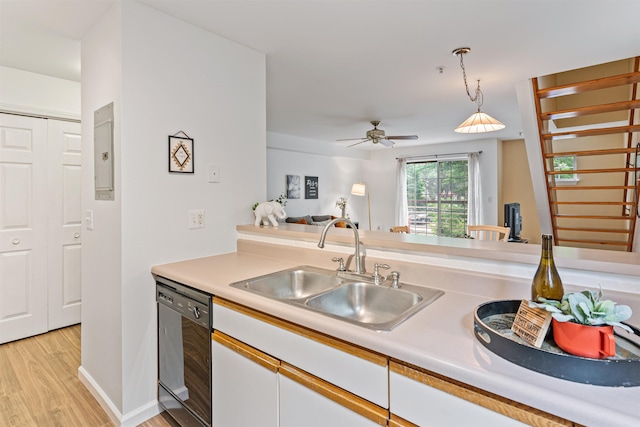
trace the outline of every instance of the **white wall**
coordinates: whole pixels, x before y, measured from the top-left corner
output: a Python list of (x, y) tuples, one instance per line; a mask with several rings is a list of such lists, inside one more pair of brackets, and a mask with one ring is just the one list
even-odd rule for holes
[[(341, 212), (335, 205), (338, 198), (344, 196), (350, 196), (351, 185), (364, 179), (364, 166), (369, 156), (368, 152), (359, 150), (345, 150), (324, 142), (305, 139), (274, 133), (268, 133), (267, 166), (267, 200), (274, 199), (286, 191), (286, 175), (300, 175), (302, 184), (305, 176), (317, 176), (319, 181), (318, 199), (305, 199), (303, 186), (300, 199), (289, 199), (285, 210), (289, 216), (320, 215), (326, 214), (339, 216)], [(362, 205), (360, 198), (352, 196), (348, 203), (346, 212), (356, 221), (364, 219), (366, 214), (366, 206)]]
[(80, 119), (81, 109), (81, 96), (80, 83), (12, 68), (0, 66), (0, 110), (7, 111), (67, 119)]
[(121, 414), (122, 410), (122, 317), (121, 310), (122, 292), (121, 279), (122, 275), (121, 256), (122, 237), (121, 232), (121, 163), (116, 156), (114, 176), (116, 189), (114, 201), (95, 201), (93, 181), (93, 112), (108, 103), (114, 102), (114, 155), (121, 153), (121, 39), (120, 35), (121, 19), (120, 3), (116, 3), (83, 39), (81, 44), (82, 64), (82, 143), (82, 209), (94, 211), (94, 230), (83, 229), (83, 249), (81, 269), (83, 306), (82, 313), (81, 365), (80, 374), (95, 383), (110, 405)]
[(497, 139), (484, 139), (480, 140), (402, 148), (397, 146), (392, 149), (372, 151), (372, 160), (366, 164), (366, 174), (370, 190), (371, 202), (372, 230), (386, 230), (395, 225), (396, 167), (396, 158), (400, 157), (436, 155), (479, 151), (483, 152), (480, 158), (480, 168), (483, 202), (483, 208), (481, 218), (482, 223), (498, 225), (498, 203), (499, 187), (498, 166), (500, 162), (500, 146)]
[[(115, 146), (116, 176), (115, 201), (94, 201), (93, 194), (92, 146), (83, 152), (84, 172), (83, 208), (94, 210), (95, 229), (83, 250), (83, 299), (90, 301), (83, 313), (82, 367), (104, 395), (123, 425), (137, 425), (156, 405), (156, 315), (154, 283), (149, 270), (155, 264), (234, 251), (236, 242), (235, 224), (252, 222), (251, 205), (266, 196), (266, 164), (265, 55), (230, 42), (136, 2), (118, 2), (83, 40), (83, 141), (93, 141), (93, 111), (111, 101), (115, 101), (116, 121)], [(194, 141), (195, 174), (168, 174), (168, 136), (184, 130)], [(205, 229), (187, 230), (188, 209), (205, 209)], [(207, 164), (218, 164), (221, 183), (207, 183)]]

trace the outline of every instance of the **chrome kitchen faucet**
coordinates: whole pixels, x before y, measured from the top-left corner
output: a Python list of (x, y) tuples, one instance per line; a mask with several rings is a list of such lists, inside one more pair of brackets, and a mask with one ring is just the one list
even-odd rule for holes
[(338, 222), (344, 222), (349, 225), (354, 234), (355, 242), (355, 254), (350, 256), (347, 262), (347, 269), (350, 264), (351, 257), (355, 256), (355, 273), (362, 274), (366, 273), (364, 258), (365, 254), (361, 254), (361, 244), (359, 240), (359, 235), (358, 230), (354, 223), (350, 219), (344, 218), (339, 217), (332, 220), (326, 224), (322, 232), (318, 246), (320, 248), (324, 248), (325, 241), (328, 229)]

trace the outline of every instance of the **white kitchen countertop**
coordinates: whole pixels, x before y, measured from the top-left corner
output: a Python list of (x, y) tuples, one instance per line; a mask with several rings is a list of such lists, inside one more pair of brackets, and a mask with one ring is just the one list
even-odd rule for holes
[[(282, 256), (276, 245), (268, 257), (243, 251), (221, 255), (154, 266), (152, 273), (193, 287), (269, 314), (358, 345), (578, 423), (589, 426), (640, 426), (640, 387), (607, 387), (581, 384), (555, 378), (526, 369), (505, 360), (491, 352), (478, 342), (473, 333), (473, 316), (477, 305), (496, 299), (518, 299), (512, 291), (494, 292), (492, 297), (483, 296), (481, 292), (469, 292), (470, 284), (487, 289), (502, 289), (504, 277), (422, 265), (415, 267), (430, 287), (442, 288), (446, 294), (389, 332), (377, 332), (228, 286), (230, 283), (305, 264), (328, 268), (327, 263), (312, 263), (315, 255), (308, 249), (299, 249), (300, 256)], [(400, 281), (425, 286), (417, 280), (404, 280)], [(330, 258), (331, 252), (323, 252), (322, 257)], [(371, 266), (374, 260), (367, 260), (367, 266)], [(415, 279), (415, 272), (408, 277)]]

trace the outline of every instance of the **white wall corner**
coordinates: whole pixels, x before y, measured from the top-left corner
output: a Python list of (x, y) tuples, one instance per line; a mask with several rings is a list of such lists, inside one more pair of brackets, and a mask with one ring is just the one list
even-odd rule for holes
[[(137, 2), (116, 2), (82, 40), (82, 85), (83, 133), (87, 142), (93, 140), (93, 111), (109, 102), (114, 101), (115, 201), (95, 201), (93, 195), (92, 143), (83, 152), (83, 209), (95, 210), (96, 226), (83, 241), (82, 274), (83, 311), (82, 366), (99, 386), (120, 425), (134, 425), (155, 413), (157, 390), (154, 283), (150, 271), (150, 266), (183, 259), (235, 251), (236, 237), (235, 227), (241, 214), (249, 218), (253, 201), (265, 192), (258, 184), (266, 178), (266, 119), (265, 56)], [(194, 138), (194, 174), (170, 174), (167, 169), (167, 138), (180, 130)], [(187, 211), (194, 208), (206, 210), (206, 228), (194, 231), (187, 229)], [(213, 184), (207, 181), (207, 167), (210, 163), (220, 166), (220, 182)], [(191, 64), (180, 73), (167, 66), (168, 61)]]
[(78, 369), (78, 378), (96, 400), (114, 425), (121, 427), (134, 427), (155, 416), (161, 413), (163, 410), (158, 401), (154, 400), (130, 413), (123, 416), (117, 408), (98, 384), (81, 365)]
[(91, 375), (85, 370), (83, 366), (78, 367), (78, 378), (96, 400), (113, 423), (119, 427), (122, 416), (119, 410)]

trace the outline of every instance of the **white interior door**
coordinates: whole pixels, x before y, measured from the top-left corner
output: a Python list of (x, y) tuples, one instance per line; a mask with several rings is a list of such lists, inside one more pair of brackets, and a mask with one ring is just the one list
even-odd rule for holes
[(48, 240), (48, 261), (49, 299), (48, 326), (49, 330), (80, 323), (81, 318), (81, 250), (82, 237), (81, 198), (81, 150), (80, 123), (48, 120), (49, 223)]
[(47, 331), (47, 163), (47, 120), (4, 114), (0, 114), (0, 344)]

